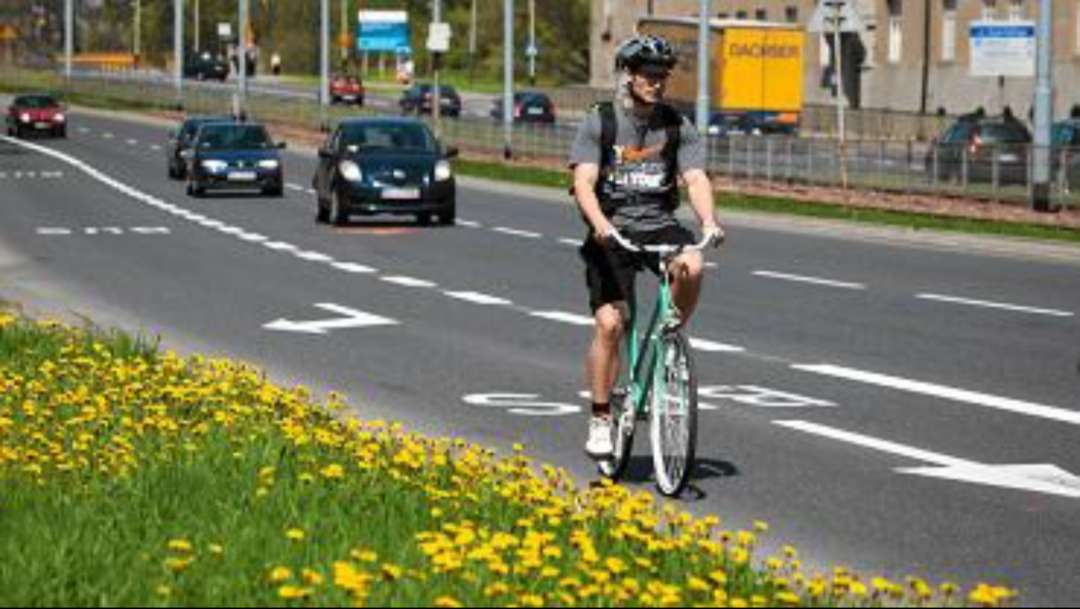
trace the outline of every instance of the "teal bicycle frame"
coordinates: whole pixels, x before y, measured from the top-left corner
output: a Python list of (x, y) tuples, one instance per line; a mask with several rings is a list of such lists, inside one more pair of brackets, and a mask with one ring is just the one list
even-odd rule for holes
[(627, 336), (625, 354), (626, 383), (636, 416), (641, 420), (648, 412), (647, 402), (652, 384), (659, 370), (660, 362), (657, 356), (661, 332), (666, 328), (677, 327), (679, 321), (673, 305), (672, 292), (665, 261), (660, 259), (660, 276), (656, 302), (641, 341), (636, 322), (637, 302), (633, 301), (628, 302), (629, 312), (626, 328)]

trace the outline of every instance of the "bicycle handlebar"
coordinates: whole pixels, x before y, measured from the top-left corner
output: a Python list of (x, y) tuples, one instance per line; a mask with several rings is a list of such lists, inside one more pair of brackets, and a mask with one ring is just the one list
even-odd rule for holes
[(622, 247), (631, 252), (639, 252), (654, 253), (664, 256), (668, 256), (673, 255), (687, 251), (701, 251), (708, 247), (713, 240), (713, 235), (705, 234), (700, 242), (690, 245), (683, 244), (675, 245), (668, 244), (652, 245), (638, 245), (631, 242), (620, 234), (616, 229), (612, 228), (611, 232), (609, 236)]

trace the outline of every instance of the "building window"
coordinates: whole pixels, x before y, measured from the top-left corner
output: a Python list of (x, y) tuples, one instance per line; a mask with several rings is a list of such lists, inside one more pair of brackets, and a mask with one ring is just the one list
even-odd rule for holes
[(987, 21), (992, 21), (996, 20), (996, 0), (983, 0), (982, 5), (982, 20)]
[(736, 18), (744, 20), (748, 18), (748, 13), (744, 10), (740, 10), (736, 12)]
[(728, 19), (730, 15), (728, 12), (719, 12), (716, 16), (720, 19)]
[(792, 23), (798, 23), (798, 6), (788, 6), (785, 10), (785, 18), (787, 22)]
[(767, 21), (767, 13), (766, 9), (756, 9), (755, 14), (755, 19), (759, 21)]
[(957, 7), (957, 0), (944, 0), (943, 5), (942, 34), (942, 48), (941, 57), (942, 61), (949, 62), (955, 61), (956, 47), (957, 21), (956, 11)]
[(1009, 21), (1019, 21), (1024, 19), (1025, 15), (1025, 8), (1022, 0), (1011, 0), (1009, 7)]
[(888, 3), (889, 16), (888, 57), (890, 63), (900, 63), (902, 52), (903, 24), (902, 7), (902, 0), (889, 0)]

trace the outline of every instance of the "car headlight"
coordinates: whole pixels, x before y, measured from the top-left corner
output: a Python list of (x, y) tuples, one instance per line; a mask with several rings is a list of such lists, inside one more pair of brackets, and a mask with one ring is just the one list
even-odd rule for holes
[(449, 180), (452, 176), (452, 169), (450, 163), (447, 161), (443, 160), (436, 163), (434, 174), (436, 181), (442, 181)]
[(280, 165), (278, 160), (270, 159), (266, 159), (258, 161), (258, 167), (264, 169), (278, 169)]
[(20, 118), (21, 122), (27, 123), (31, 122), (31, 117), (29, 113), (21, 113)]
[(708, 127), (708, 134), (713, 135), (720, 135), (721, 133), (721, 128), (717, 125), (712, 125)]
[(228, 164), (226, 162), (218, 160), (206, 160), (201, 163), (203, 168), (213, 173), (223, 171), (227, 168)]
[(362, 171), (356, 163), (352, 161), (342, 161), (339, 165), (339, 170), (341, 174), (347, 181), (354, 182), (360, 182), (362, 179)]
[(65, 118), (64, 114), (60, 113), (56, 113), (58, 114), (55, 114), (53, 120), (56, 122), (64, 122)]

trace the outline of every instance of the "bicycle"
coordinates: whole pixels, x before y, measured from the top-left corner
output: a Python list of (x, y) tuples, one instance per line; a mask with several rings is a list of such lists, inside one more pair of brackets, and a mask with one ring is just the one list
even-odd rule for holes
[(601, 475), (615, 481), (623, 477), (629, 462), (637, 421), (651, 420), (651, 441), (656, 484), (662, 495), (678, 496), (688, 484), (694, 465), (697, 436), (697, 381), (688, 341), (682, 330), (682, 321), (672, 299), (668, 266), (674, 257), (684, 252), (703, 250), (712, 239), (708, 236), (695, 245), (665, 245), (637, 246), (614, 231), (611, 236), (620, 246), (632, 252), (656, 253), (659, 259), (659, 283), (656, 302), (646, 330), (639, 336), (636, 320), (636, 302), (630, 301), (619, 349), (622, 365), (611, 395), (613, 455), (597, 462)]

